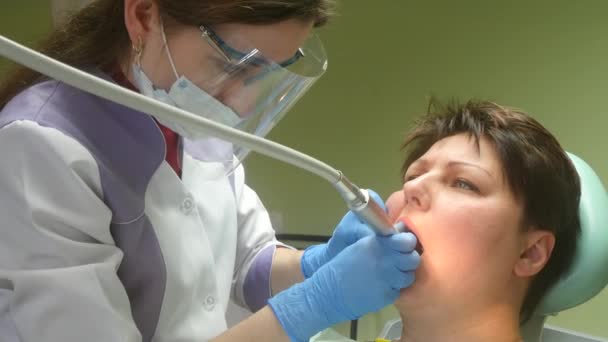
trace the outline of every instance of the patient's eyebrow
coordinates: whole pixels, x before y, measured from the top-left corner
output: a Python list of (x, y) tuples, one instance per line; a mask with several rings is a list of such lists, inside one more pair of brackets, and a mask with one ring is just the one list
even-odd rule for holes
[(460, 161), (454, 160), (456, 161), (451, 161), (446, 165), (451, 166), (457, 166), (462, 165), (476, 168), (481, 170), (488, 174), (491, 177), (493, 177), (492, 173), (488, 170), (476, 164), (464, 161)]
[[(448, 167), (460, 166), (462, 165), (472, 167), (479, 169), (483, 171), (491, 177), (493, 177), (492, 173), (488, 170), (476, 164), (470, 162), (459, 160), (452, 160), (447, 163)], [(430, 163), (429, 159), (421, 158), (415, 161), (408, 167), (408, 171), (412, 169), (422, 168), (423, 169), (427, 167)]]

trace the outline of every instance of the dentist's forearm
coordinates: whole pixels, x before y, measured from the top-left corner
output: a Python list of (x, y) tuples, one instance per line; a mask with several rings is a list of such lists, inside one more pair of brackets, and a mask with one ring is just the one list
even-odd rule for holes
[(301, 258), (304, 251), (290, 250), (292, 249), (278, 247), (276, 251), (273, 259), (271, 275), (271, 286), (272, 294), (274, 295), (298, 282), (302, 282), (304, 279), (301, 269)]
[(211, 340), (211, 342), (255, 342), (262, 341), (285, 342), (289, 342), (289, 339), (273, 312), (268, 306), (266, 306), (250, 317), (225, 332), (221, 335)]

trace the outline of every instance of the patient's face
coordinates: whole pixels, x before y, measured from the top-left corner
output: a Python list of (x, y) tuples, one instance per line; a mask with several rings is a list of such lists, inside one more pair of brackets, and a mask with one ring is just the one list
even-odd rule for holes
[(513, 279), (513, 267), (521, 251), (523, 233), (521, 231), (522, 206), (514, 197), (503, 175), (502, 165), (492, 144), (484, 138), (480, 139), (479, 150), (474, 139), (464, 134), (446, 138), (436, 143), (419, 159), (410, 166), (406, 173), (403, 189), (393, 194), (387, 202), (390, 216), (395, 220), (406, 216), (413, 224), (412, 230), (424, 247), (421, 265), (416, 274), (416, 281), (412, 287), (403, 291), (396, 304), (398, 308), (406, 310), (411, 306), (438, 302), (447, 309), (452, 305), (476, 305), (479, 301), (499, 299), (508, 288)]

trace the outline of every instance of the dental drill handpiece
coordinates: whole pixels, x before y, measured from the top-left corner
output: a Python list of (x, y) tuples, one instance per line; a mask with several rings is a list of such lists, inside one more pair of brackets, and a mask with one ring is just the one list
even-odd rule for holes
[(354, 212), (370, 226), (377, 234), (385, 236), (396, 233), (410, 231), (406, 228), (402, 231), (396, 229), (384, 209), (370, 196), (368, 191), (364, 189), (361, 189), (351, 182), (342, 174), (340, 180), (334, 185), (346, 202), (350, 210)]
[[(369, 194), (368, 190), (361, 189), (351, 182), (342, 174), (340, 180), (334, 184), (337, 189), (346, 202), (350, 210), (356, 213), (362, 219), (379, 235), (385, 236), (397, 233), (408, 232), (412, 232), (405, 224), (401, 225), (394, 225), (386, 212)], [(420, 254), (424, 253), (420, 243), (418, 242), (415, 250)]]

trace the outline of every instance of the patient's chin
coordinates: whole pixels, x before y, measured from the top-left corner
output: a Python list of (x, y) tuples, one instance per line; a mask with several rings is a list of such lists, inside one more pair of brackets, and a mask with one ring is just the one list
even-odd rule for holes
[(425, 271), (423, 268), (419, 268), (416, 273), (416, 278), (414, 282), (410, 287), (402, 289), (399, 296), (394, 304), (400, 312), (402, 308), (405, 309), (414, 306), (424, 297), (429, 288), (429, 280), (425, 273)]
[(400, 314), (411, 313), (416, 310), (427, 305), (431, 299), (429, 299), (428, 291), (424, 291), (424, 290), (413, 285), (412, 287), (405, 289), (401, 290), (400, 294), (396, 301), (393, 304), (397, 310)]
[(396, 308), (399, 312), (408, 312), (411, 308), (415, 306), (414, 302), (415, 300), (415, 292), (416, 292), (414, 288), (410, 287), (411, 288), (402, 289), (399, 296), (395, 302), (393, 303)]

